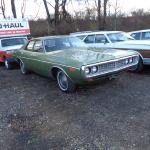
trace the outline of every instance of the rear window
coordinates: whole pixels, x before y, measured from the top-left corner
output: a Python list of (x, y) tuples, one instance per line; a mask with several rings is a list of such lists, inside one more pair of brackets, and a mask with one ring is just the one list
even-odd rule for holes
[(13, 38), (11, 39), (5, 39), (1, 40), (1, 43), (2, 47), (5, 47), (19, 45), (23, 45), (27, 43), (27, 39), (23, 38)]

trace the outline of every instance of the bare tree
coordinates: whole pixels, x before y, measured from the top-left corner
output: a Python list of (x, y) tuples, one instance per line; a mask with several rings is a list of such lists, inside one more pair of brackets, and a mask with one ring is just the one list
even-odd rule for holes
[(45, 8), (47, 15), (48, 23), (50, 27), (51, 24), (51, 19), (48, 7), (46, 0), (43, 0)]
[(0, 8), (2, 12), (3, 17), (6, 18), (5, 11), (5, 1), (3, 0), (0, 1), (1, 2), (0, 7)]
[(117, 18), (119, 11), (120, 13), (120, 8), (117, 0), (116, 1), (114, 7), (114, 12), (115, 18), (114, 23), (115, 21), (115, 25), (114, 29), (117, 30)]
[(59, 10), (60, 4), (60, 0), (55, 0), (55, 17), (54, 22), (55, 20), (55, 26), (57, 26), (59, 22)]
[(133, 16), (145, 16), (150, 14), (149, 10), (148, 12), (143, 9), (138, 9), (131, 12), (132, 17)]
[(62, 17), (65, 21), (66, 20), (68, 13), (66, 10), (66, 6), (67, 0), (62, 0), (62, 5), (61, 3), (62, 11)]
[(39, 4), (37, 3), (38, 8), (37, 11), (36, 16), (35, 14), (34, 20), (38, 18), (40, 9), (41, 7), (41, 1)]
[[(66, 9), (66, 7), (68, 0), (55, 0), (55, 2), (54, 6), (49, 2), (47, 0), (47, 2), (54, 10), (54, 20), (55, 28), (62, 20), (66, 20), (68, 18), (66, 17), (70, 15), (69, 14)], [(70, 0), (69, 1), (70, 3)]]
[(106, 29), (106, 23), (107, 11), (107, 6), (108, 0), (104, 0), (104, 11), (103, 24), (103, 29)]
[(23, 19), (24, 17), (24, 16), (26, 8), (26, 0), (23, 0), (21, 8), (21, 13)]
[[(101, 0), (98, 0), (97, 5), (97, 20), (98, 30), (102, 29), (101, 28)], [(95, 2), (96, 4), (96, 1)]]
[(14, 19), (15, 18), (17, 18), (16, 9), (15, 4), (15, 0), (11, 0), (11, 7)]

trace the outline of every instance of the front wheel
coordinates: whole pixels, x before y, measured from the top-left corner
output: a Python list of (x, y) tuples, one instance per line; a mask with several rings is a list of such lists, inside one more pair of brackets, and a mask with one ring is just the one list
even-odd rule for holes
[(74, 84), (68, 76), (61, 70), (60, 69), (57, 73), (57, 83), (61, 91), (71, 93), (69, 92), (74, 92), (76, 88), (75, 84)]
[(139, 58), (139, 61), (136, 67), (134, 68), (130, 68), (129, 71), (133, 72), (137, 72), (137, 73), (142, 71), (143, 69), (143, 62), (142, 58)]
[(12, 65), (6, 58), (4, 64), (5, 64), (5, 68), (8, 70), (12, 69)]
[(28, 74), (28, 71), (25, 65), (21, 60), (20, 63), (20, 69), (22, 74)]

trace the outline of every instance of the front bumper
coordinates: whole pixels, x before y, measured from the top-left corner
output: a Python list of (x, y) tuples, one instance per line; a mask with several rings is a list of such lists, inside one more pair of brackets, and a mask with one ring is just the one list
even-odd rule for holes
[(109, 79), (110, 77), (110, 79), (115, 77), (115, 78), (127, 69), (121, 69), (123, 70), (116, 71), (109, 73), (108, 73), (101, 75), (93, 77), (87, 78), (83, 78), (81, 82), (81, 80), (76, 83), (80, 85), (81, 85), (93, 83), (97, 83), (102, 80), (107, 79)]
[[(102, 76), (104, 75), (104, 76), (108, 74), (113, 74), (115, 72), (119, 72), (123, 70), (127, 70), (127, 69), (135, 66), (138, 65), (139, 60), (139, 56), (138, 55), (134, 55), (132, 56), (126, 57), (118, 59), (108, 61), (95, 64), (89, 65), (82, 67), (81, 73), (84, 78), (90, 78)], [(92, 67), (96, 67), (97, 69), (98, 70), (94, 73), (92, 73), (92, 68)], [(90, 72), (86, 74), (85, 70), (88, 68), (90, 70), (91, 70)]]
[[(138, 55), (135, 55), (131, 56), (123, 58), (110, 61), (99, 63), (91, 65), (84, 66), (85, 68), (82, 68), (81, 71), (81, 76), (80, 81), (78, 78), (77, 84), (83, 84), (93, 82), (107, 78), (111, 78), (112, 76), (116, 76), (122, 72), (126, 70), (130, 70), (129, 69), (137, 66), (139, 61), (139, 57)], [(90, 73), (87, 75), (86, 75), (84, 70), (87, 67), (93, 67), (91, 66), (96, 66), (98, 69), (96, 73)], [(132, 63), (130, 62), (131, 63), (126, 63), (126, 59), (128, 59), (132, 57), (133, 59)]]

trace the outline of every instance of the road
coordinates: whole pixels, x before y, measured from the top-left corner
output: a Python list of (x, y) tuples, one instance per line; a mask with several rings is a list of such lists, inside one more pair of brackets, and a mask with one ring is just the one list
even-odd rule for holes
[(17, 69), (13, 70), (6, 70), (2, 65), (0, 68), (0, 150), (149, 150), (150, 148), (150, 67), (146, 67), (142, 73), (138, 74), (126, 72), (120, 75), (117, 79), (110, 81), (103, 81), (97, 85), (81, 87), (74, 94), (65, 94), (60, 92), (54, 80), (42, 77), (33, 73), (26, 75), (21, 75), (20, 70)]

